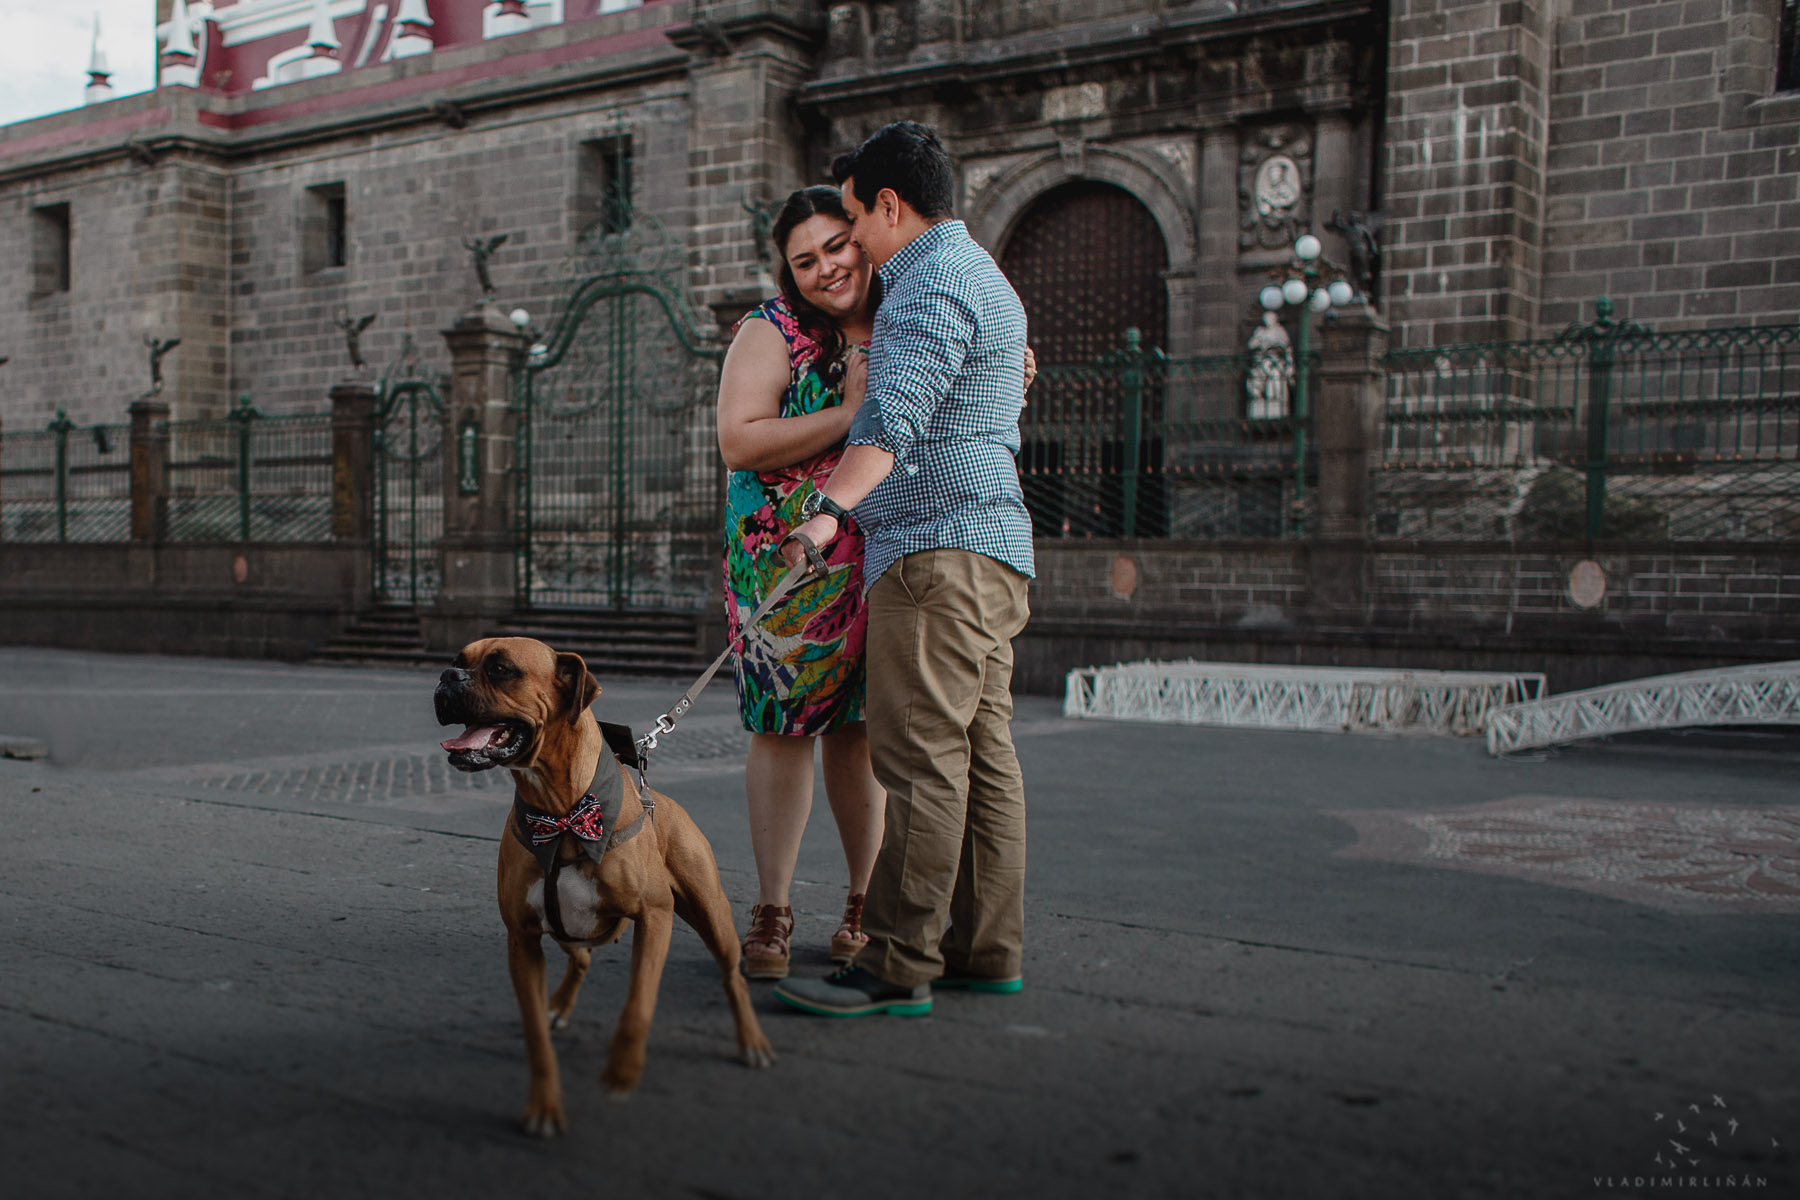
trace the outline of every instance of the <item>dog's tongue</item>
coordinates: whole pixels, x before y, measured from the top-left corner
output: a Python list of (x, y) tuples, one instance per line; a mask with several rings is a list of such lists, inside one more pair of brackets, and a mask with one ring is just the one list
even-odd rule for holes
[(502, 730), (502, 726), (469, 727), (461, 736), (439, 743), (447, 752), (487, 749)]

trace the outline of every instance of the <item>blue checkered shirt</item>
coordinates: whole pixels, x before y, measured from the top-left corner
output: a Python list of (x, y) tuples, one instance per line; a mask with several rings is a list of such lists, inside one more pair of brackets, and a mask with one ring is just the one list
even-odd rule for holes
[(882, 266), (883, 297), (874, 320), (866, 396), (850, 430), (848, 443), (876, 446), (895, 454), (895, 469), (854, 510), (865, 531), (864, 587), (871, 587), (890, 565), (906, 554), (937, 548), (964, 549), (1002, 561), (1029, 577), (1034, 574), (1031, 524), (1017, 475), (1018, 421), (1023, 405), (1023, 363), (1027, 326), (1022, 304), (990, 255), (970, 237), (962, 221), (943, 221), (917, 237)]

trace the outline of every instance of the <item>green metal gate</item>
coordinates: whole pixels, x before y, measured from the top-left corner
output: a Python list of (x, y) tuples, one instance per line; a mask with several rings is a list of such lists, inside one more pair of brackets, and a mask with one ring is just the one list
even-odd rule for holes
[(400, 364), (383, 384), (378, 400), (374, 425), (372, 577), (374, 598), (380, 604), (415, 606), (430, 602), (436, 595), (441, 577), (436, 546), (443, 532), (444, 501), (443, 402), (439, 389), (421, 374), (410, 334), (404, 342)]
[(642, 227), (604, 238), (572, 284), (554, 328), (527, 354), (518, 383), (516, 587), (522, 607), (693, 608), (704, 606), (719, 563), (723, 471), (716, 443), (714, 408), (720, 354), (705, 341), (676, 281), (686, 260), (677, 242), (652, 244), (673, 269), (651, 269)]

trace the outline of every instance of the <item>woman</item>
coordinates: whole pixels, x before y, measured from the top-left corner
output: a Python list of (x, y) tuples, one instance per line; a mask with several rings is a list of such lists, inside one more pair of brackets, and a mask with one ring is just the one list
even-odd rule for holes
[[(873, 270), (854, 240), (839, 194), (830, 187), (808, 187), (788, 197), (770, 231), (780, 262), (780, 293), (741, 320), (722, 369), (717, 435), (730, 475), (725, 543), (726, 607), (732, 637), (786, 570), (774, 547), (800, 521), (799, 505), (835, 468), (866, 380), (866, 352), (876, 300)], [(861, 905), (881, 839), (885, 795), (872, 774), (862, 716), (865, 615), (862, 580), (862, 535), (853, 522), (827, 550), (828, 575), (797, 590), (746, 639), (736, 670), (741, 717), (752, 738), (746, 766), (746, 791), (759, 886), (743, 948), (745, 972), (752, 979), (786, 978), (793, 922), (789, 891), (813, 793), (813, 739), (820, 738), (826, 791), (847, 860), (850, 894), (830, 947), (833, 961), (848, 962), (868, 939), (861, 931)]]

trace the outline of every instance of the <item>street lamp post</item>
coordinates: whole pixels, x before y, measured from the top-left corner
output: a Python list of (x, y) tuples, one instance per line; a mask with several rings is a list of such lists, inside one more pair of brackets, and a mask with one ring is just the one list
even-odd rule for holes
[[(1309, 373), (1311, 314), (1346, 305), (1355, 299), (1355, 291), (1338, 267), (1321, 258), (1322, 246), (1318, 238), (1308, 233), (1296, 239), (1293, 248), (1294, 261), (1287, 266), (1288, 279), (1263, 288), (1258, 298), (1264, 309), (1273, 313), (1288, 305), (1299, 309), (1296, 354), (1296, 382), (1290, 414), (1293, 424), (1294, 492), (1291, 527), (1295, 537), (1304, 534), (1305, 473), (1309, 408)], [(1331, 271), (1333, 277), (1321, 288), (1321, 263)]]

